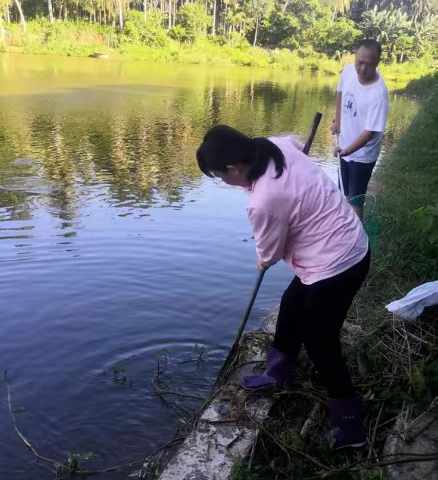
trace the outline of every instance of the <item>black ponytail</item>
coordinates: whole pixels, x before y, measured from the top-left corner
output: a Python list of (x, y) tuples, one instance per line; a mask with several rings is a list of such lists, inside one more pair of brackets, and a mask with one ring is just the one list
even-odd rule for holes
[(274, 162), (277, 175), (275, 178), (279, 178), (286, 167), (283, 153), (274, 143), (263, 137), (251, 138), (232, 128), (224, 125), (219, 125), (210, 129), (205, 136), (201, 145), (198, 149), (196, 154), (199, 167), (205, 175), (212, 177), (214, 171), (225, 172), (228, 165), (244, 164), (250, 166), (247, 178), (248, 181), (255, 181), (265, 173), (270, 161)]

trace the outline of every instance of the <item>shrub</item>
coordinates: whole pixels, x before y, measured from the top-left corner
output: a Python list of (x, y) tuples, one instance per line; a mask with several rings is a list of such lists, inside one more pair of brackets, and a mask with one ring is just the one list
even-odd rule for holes
[(212, 38), (211, 41), (214, 45), (215, 44), (222, 46), (231, 46), (243, 50), (248, 50), (251, 46), (246, 37), (242, 36), (238, 32), (234, 32), (228, 35), (218, 35)]
[(204, 6), (199, 3), (187, 3), (178, 10), (176, 18), (176, 24), (184, 28), (186, 33), (185, 41), (193, 43), (196, 38), (206, 36), (207, 29), (211, 24), (211, 16), (206, 14), (205, 11)]
[(159, 10), (154, 9), (149, 11), (146, 20), (141, 12), (135, 11), (128, 11), (125, 18), (125, 23), (123, 31), (121, 35), (121, 44), (132, 44), (137, 45), (141, 44), (152, 47), (160, 47), (160, 48), (168, 46), (169, 42), (166, 30), (163, 27), (163, 16)]
[(188, 34), (185, 28), (181, 25), (176, 25), (174, 26), (173, 26), (169, 33), (169, 36), (173, 39), (179, 42), (187, 42), (189, 38)]
[(354, 51), (357, 40), (361, 35), (361, 31), (355, 27), (354, 21), (341, 17), (331, 24), (326, 22), (313, 30), (315, 34), (312, 43), (317, 51), (326, 54), (331, 57), (340, 57), (346, 53), (349, 53)]

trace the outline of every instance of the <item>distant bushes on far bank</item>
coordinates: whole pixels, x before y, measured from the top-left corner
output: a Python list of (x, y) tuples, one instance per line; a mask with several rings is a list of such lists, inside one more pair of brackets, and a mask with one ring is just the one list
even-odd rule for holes
[[(159, 10), (149, 10), (146, 17), (139, 11), (129, 11), (125, 13), (123, 30), (110, 24), (106, 26), (82, 20), (74, 21), (56, 20), (53, 25), (46, 17), (39, 17), (28, 21), (26, 31), (17, 23), (4, 24), (3, 42), (0, 42), (0, 51), (40, 54), (50, 54), (88, 56), (94, 52), (109, 52), (111, 56), (129, 59), (189, 63), (203, 63), (310, 71), (338, 75), (344, 63), (352, 61), (353, 57), (345, 52), (351, 51), (360, 34), (352, 21), (343, 17), (325, 20), (310, 41), (306, 32), (297, 30), (297, 37), (301, 40), (294, 43), (291, 39), (270, 48), (253, 47), (245, 36), (234, 30), (212, 36), (207, 33), (211, 30), (211, 16), (207, 15), (199, 3), (187, 4), (178, 10), (174, 26), (169, 31), (165, 28), (166, 18)], [(401, 81), (401, 87), (411, 79), (429, 73), (433, 58), (429, 53), (417, 62), (382, 66), (385, 76), (392, 75), (392, 80)], [(284, 31), (277, 39), (275, 31), (285, 28), (292, 28), (291, 24), (275, 15), (271, 18), (273, 25), (270, 38), (261, 36), (261, 43), (274, 42), (285, 36)]]

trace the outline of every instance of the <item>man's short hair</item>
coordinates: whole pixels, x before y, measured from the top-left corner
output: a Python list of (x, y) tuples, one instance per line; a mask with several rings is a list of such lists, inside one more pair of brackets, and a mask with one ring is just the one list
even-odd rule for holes
[(357, 48), (358, 49), (362, 47), (364, 47), (368, 49), (374, 49), (377, 53), (380, 60), (382, 53), (382, 48), (381, 44), (377, 41), (373, 39), (363, 39), (359, 44)]

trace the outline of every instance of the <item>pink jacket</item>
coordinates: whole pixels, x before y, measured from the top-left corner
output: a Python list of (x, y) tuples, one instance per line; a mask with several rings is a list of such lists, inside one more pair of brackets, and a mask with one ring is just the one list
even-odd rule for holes
[(364, 258), (368, 249), (368, 238), (357, 215), (331, 179), (309, 158), (296, 147), (291, 137), (273, 137), (269, 139), (281, 149), (284, 155), (286, 166), (281, 177), (277, 179), (274, 163), (270, 162), (265, 174), (256, 181), (250, 190), (247, 211), (253, 229), (258, 255), (265, 265), (270, 266), (282, 259), (292, 268), (304, 284), (311, 284), (324, 279), (332, 277), (348, 269)]

